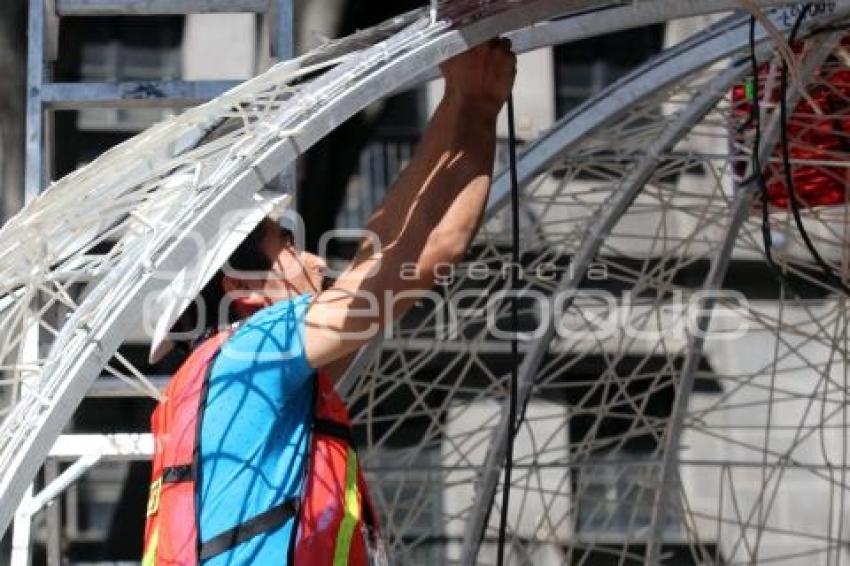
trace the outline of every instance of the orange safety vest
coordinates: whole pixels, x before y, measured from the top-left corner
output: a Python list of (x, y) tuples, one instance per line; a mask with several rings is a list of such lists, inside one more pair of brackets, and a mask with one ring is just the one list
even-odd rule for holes
[(376, 518), (352, 441), (350, 423), (345, 405), (335, 392), (330, 378), (320, 372), (315, 381), (313, 423), (302, 493), (299, 498), (286, 501), (203, 543), (199, 540), (196, 483), (199, 455), (199, 436), (209, 374), (213, 361), (232, 332), (223, 330), (199, 345), (174, 375), (166, 389), (164, 398), (151, 416), (155, 447), (148, 505), (142, 566), (194, 566), (255, 536), (279, 527), (295, 514), (298, 526), (288, 548), (280, 550), (290, 566), (365, 566), (380, 544)]

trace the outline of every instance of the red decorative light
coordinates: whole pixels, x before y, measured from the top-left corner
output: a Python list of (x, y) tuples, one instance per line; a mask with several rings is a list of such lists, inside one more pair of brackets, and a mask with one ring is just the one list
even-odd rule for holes
[[(799, 203), (803, 207), (844, 205), (848, 200), (848, 184), (850, 177), (847, 167), (832, 165), (837, 162), (847, 161), (850, 145), (850, 70), (826, 70), (835, 66), (835, 60), (829, 59), (820, 71), (821, 76), (817, 84), (807, 92), (820, 111), (816, 112), (808, 100), (801, 100), (789, 114), (788, 125), (789, 155), (792, 166), (792, 177)], [(763, 164), (769, 202), (773, 207), (786, 208), (790, 205), (782, 160), (782, 147), (778, 142), (770, 164)], [(735, 85), (732, 91), (733, 112), (735, 125), (735, 147), (740, 148), (746, 134), (751, 134), (755, 125), (749, 123), (752, 106), (746, 85)], [(778, 76), (773, 79), (774, 84), (768, 97), (763, 94), (767, 88), (769, 66), (763, 63), (759, 68), (758, 80), (762, 106), (778, 106), (780, 94)], [(738, 182), (744, 179), (750, 160), (739, 149), (733, 166)], [(850, 46), (850, 36), (842, 41), (843, 46)], [(812, 163), (795, 164), (799, 159)], [(795, 44), (795, 51), (801, 51), (801, 47)], [(752, 134), (747, 137), (752, 144)]]

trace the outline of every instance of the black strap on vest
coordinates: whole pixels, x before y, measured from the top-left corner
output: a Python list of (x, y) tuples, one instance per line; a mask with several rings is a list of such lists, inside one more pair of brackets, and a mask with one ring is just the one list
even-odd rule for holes
[(295, 515), (297, 509), (295, 500), (290, 499), (224, 532), (201, 544), (199, 551), (199, 561), (205, 560), (227, 551), (244, 542), (258, 535), (275, 529), (284, 524), (286, 520)]
[(186, 465), (172, 466), (163, 468), (162, 481), (164, 483), (177, 483), (194, 480), (194, 467), (191, 463)]
[(352, 436), (350, 428), (340, 423), (325, 419), (317, 419), (319, 418), (313, 420), (313, 431), (316, 433), (331, 436), (345, 442), (349, 445), (353, 445)]
[[(262, 533), (271, 531), (281, 526), (291, 517), (297, 516), (297, 499), (290, 499), (214, 537), (208, 541), (201, 543), (198, 552), (198, 560), (203, 561), (225, 552), (242, 543)], [(330, 436), (346, 443), (350, 446), (354, 444), (350, 427), (332, 420), (313, 418), (312, 429), (314, 433)], [(194, 479), (193, 465), (168, 468), (164, 471), (163, 481), (167, 482), (166, 476), (170, 471), (175, 481), (182, 481)]]

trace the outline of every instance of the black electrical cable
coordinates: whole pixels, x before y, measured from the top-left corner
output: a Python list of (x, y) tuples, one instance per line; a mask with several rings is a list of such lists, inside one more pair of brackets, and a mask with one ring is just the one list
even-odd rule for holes
[(795, 285), (780, 269), (775, 262), (772, 249), (773, 245), (769, 219), (770, 205), (767, 185), (760, 158), (761, 146), (761, 99), (759, 79), (760, 74), (755, 45), (755, 32), (756, 18), (751, 16), (749, 31), (749, 51), (752, 74), (751, 112), (748, 121), (741, 129), (745, 129), (751, 125), (754, 125), (754, 142), (751, 157), (751, 176), (741, 183), (746, 185), (752, 182), (757, 182), (759, 187), (762, 207), (761, 224), (761, 229), (766, 260), (771, 273), (781, 288), (786, 289), (792, 297), (800, 296)]
[[(755, 136), (751, 159), (752, 174), (741, 183), (745, 185), (755, 181), (759, 184), (762, 208), (762, 234), (766, 259), (771, 272), (780, 285), (786, 289), (793, 297), (801, 297), (800, 293), (795, 284), (780, 269), (775, 262), (772, 252), (772, 237), (769, 220), (769, 210), (770, 206), (767, 185), (760, 159), (761, 145), (761, 121), (759, 71), (755, 45), (755, 17), (750, 17), (749, 42), (750, 59), (753, 77), (751, 99), (751, 111), (748, 121), (741, 127), (741, 131), (754, 124)], [(789, 38), (790, 44), (795, 40), (807, 12), (806, 8), (798, 15)], [(787, 74), (785, 84), (781, 85), (780, 110), (787, 104)], [(784, 138), (781, 142), (782, 150), (787, 152), (787, 121), (783, 119), (781, 132)], [(828, 279), (841, 283), (830, 271)], [(809, 237), (803, 225), (801, 232), (804, 236), (804, 240)], [(787, 186), (793, 191), (793, 180)], [(786, 164), (786, 173), (790, 171)], [(783, 65), (788, 72), (784, 60)]]
[(752, 98), (750, 106), (751, 110), (749, 119), (744, 128), (754, 125), (754, 142), (751, 155), (751, 162), (752, 176), (743, 183), (747, 184), (754, 179), (759, 184), (762, 209), (762, 234), (765, 251), (766, 259), (771, 269), (782, 283), (783, 278), (773, 259), (772, 252), (772, 238), (769, 220), (769, 200), (767, 186), (764, 176), (760, 158), (761, 144), (761, 117), (759, 73), (759, 67), (756, 54), (755, 43), (755, 29), (756, 21), (755, 16), (750, 16), (749, 35), (750, 59), (752, 71)]
[[(781, 154), (786, 187), (788, 194), (791, 211), (797, 228), (810, 254), (819, 266), (826, 280), (839, 288), (846, 294), (850, 295), (850, 289), (826, 262), (817, 250), (806, 229), (801, 217), (800, 204), (795, 188), (790, 159), (788, 132), (788, 107), (787, 102), (788, 80), (788, 64), (783, 58), (781, 62), (780, 85), (780, 115), (781, 125), (780, 132)], [(789, 43), (793, 44), (799, 31), (801, 24), (812, 7), (812, 3), (808, 3), (801, 10), (795, 22), (789, 37)]]
[(517, 334), (519, 329), (518, 312), (518, 302), (515, 292), (519, 285), (520, 246), (519, 213), (519, 188), (516, 158), (516, 150), (517, 140), (515, 128), (515, 118), (513, 96), (509, 96), (507, 103), (507, 114), (509, 146), (508, 150), (511, 187), (512, 251), (510, 278), (510, 303), (512, 334), (511, 345), (511, 366), (510, 397), (503, 486), (498, 538), (497, 565), (502, 566), (504, 562), (504, 553), (513, 459), (513, 448), (517, 425), (517, 398), (519, 358)]

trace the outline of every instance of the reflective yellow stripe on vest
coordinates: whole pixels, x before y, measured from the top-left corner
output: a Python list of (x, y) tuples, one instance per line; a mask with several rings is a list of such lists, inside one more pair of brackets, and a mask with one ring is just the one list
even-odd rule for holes
[(158, 544), (159, 526), (156, 525), (152, 534), (149, 546), (145, 549), (142, 561), (140, 566), (155, 566), (156, 558), (156, 553)]
[(162, 487), (162, 478), (159, 478), (152, 483), (151, 482), (147, 507), (147, 516), (155, 515), (158, 511)]
[(344, 516), (340, 526), (335, 549), (333, 566), (347, 566), (351, 542), (356, 525), (360, 517), (360, 507), (358, 501), (357, 468), (357, 456), (353, 448), (348, 448), (346, 467), (346, 478), (344, 504)]

